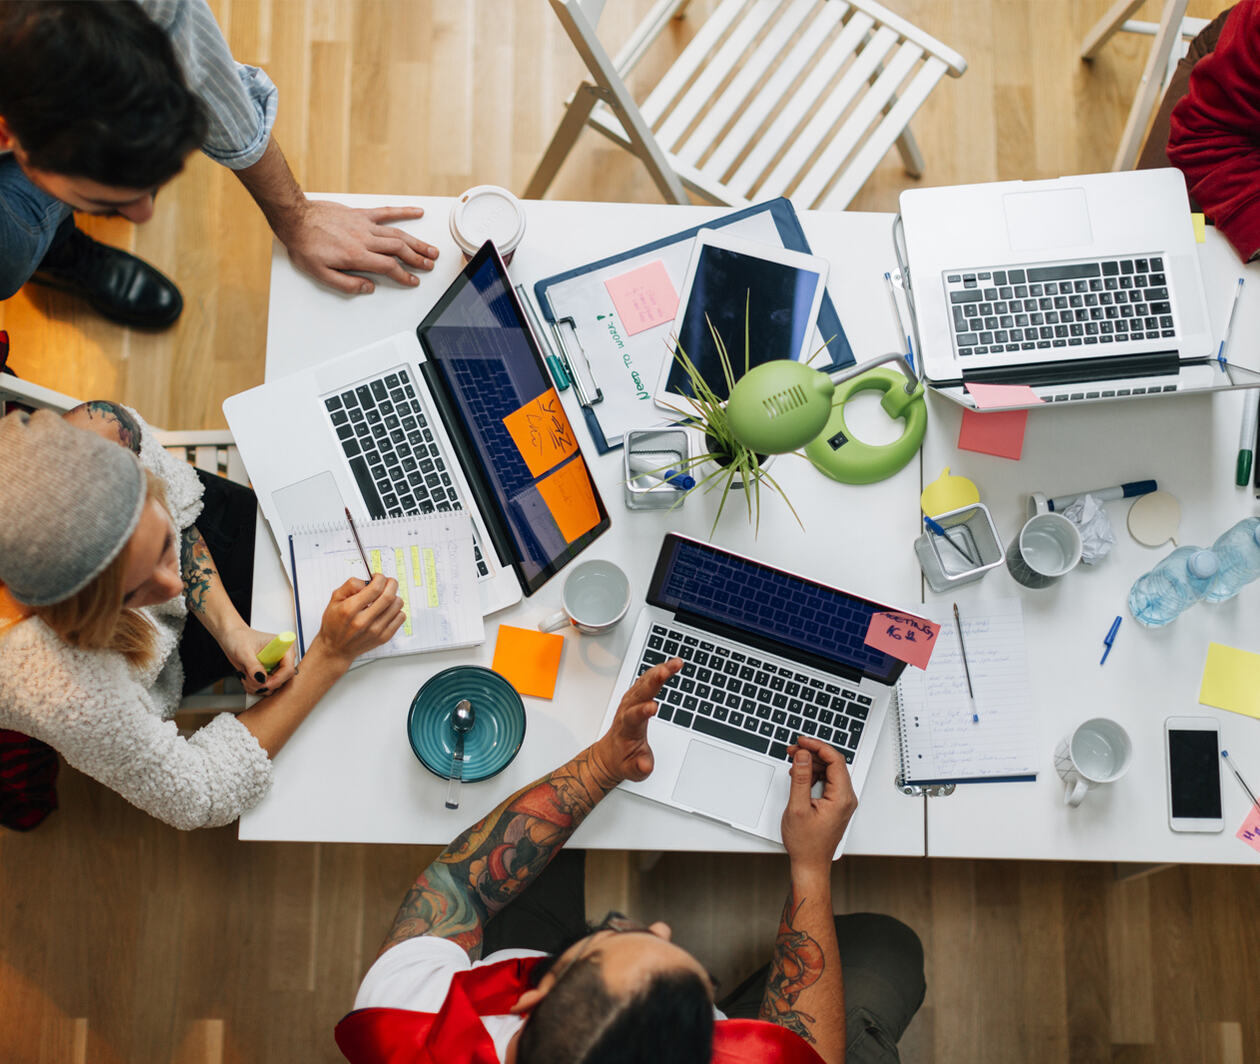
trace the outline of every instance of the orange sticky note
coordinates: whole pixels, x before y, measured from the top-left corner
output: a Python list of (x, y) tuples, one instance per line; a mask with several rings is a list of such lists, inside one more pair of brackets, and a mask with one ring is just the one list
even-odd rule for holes
[(677, 293), (662, 261), (657, 260), (604, 282), (627, 334), (633, 335), (675, 318), (679, 302)]
[(1009, 407), (1032, 404), (1036, 405), (1043, 404), (1043, 400), (1027, 385), (1010, 385), (984, 384), (968, 382), (966, 388), (980, 410), (987, 410), (996, 407)]
[(921, 669), (926, 669), (935, 646), (941, 626), (931, 621), (914, 615), (888, 611), (874, 614), (864, 638), (864, 643)]
[(564, 640), (560, 633), (548, 633), (501, 624), (499, 628), (491, 669), (510, 682), (519, 694), (551, 699), (554, 693)]
[(959, 449), (989, 454), (1018, 461), (1021, 456), (1027, 417), (1027, 410), (978, 412), (964, 408), (961, 428), (957, 445)]
[(585, 463), (580, 455), (538, 483), (537, 487), (561, 533), (567, 542), (571, 543), (599, 523), (600, 516)]
[(1236, 837), (1245, 842), (1260, 853), (1260, 809), (1252, 805), (1246, 818), (1236, 833)]
[(555, 389), (551, 388), (541, 395), (531, 400), (503, 419), (504, 424), (525, 461), (533, 477), (538, 477), (577, 450), (577, 440)]

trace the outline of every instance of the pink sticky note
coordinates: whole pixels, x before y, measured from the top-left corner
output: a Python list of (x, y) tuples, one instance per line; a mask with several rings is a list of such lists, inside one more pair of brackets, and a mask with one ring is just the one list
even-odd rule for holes
[(964, 408), (961, 428), (957, 445), (959, 449), (989, 454), (1018, 461), (1021, 455), (1027, 416), (1027, 410), (998, 412), (994, 411), (982, 413)]
[(1028, 385), (999, 385), (968, 382), (965, 386), (979, 409), (986, 410), (997, 407), (1010, 407), (1031, 404), (1042, 404), (1043, 400)]
[(632, 335), (662, 323), (672, 321), (676, 315), (679, 301), (677, 293), (661, 259), (603, 282), (628, 335)]
[(1260, 852), (1260, 808), (1252, 805), (1247, 817), (1237, 832), (1236, 837), (1244, 841), (1254, 849)]
[(873, 615), (864, 639), (865, 644), (889, 654), (898, 659), (921, 669), (926, 669), (935, 646), (940, 626), (928, 620), (914, 615), (892, 612), (881, 612)]

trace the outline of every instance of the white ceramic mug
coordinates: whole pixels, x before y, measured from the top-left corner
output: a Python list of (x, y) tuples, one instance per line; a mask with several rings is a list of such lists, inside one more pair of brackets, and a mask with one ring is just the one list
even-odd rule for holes
[(1027, 520), (1007, 551), (1007, 567), (1016, 581), (1029, 588), (1044, 588), (1055, 582), (1079, 563), (1082, 555), (1082, 542), (1079, 530), (1069, 519), (1057, 513), (1049, 512), (1034, 515)]
[(589, 560), (577, 564), (569, 573), (564, 581), (562, 593), (562, 609), (538, 624), (540, 631), (556, 631), (569, 624), (585, 634), (600, 635), (610, 630), (626, 615), (630, 602), (630, 586), (628, 576), (614, 563), (604, 560)]
[(1093, 718), (1082, 723), (1072, 733), (1061, 740), (1055, 750), (1055, 767), (1065, 784), (1064, 801), (1067, 806), (1078, 806), (1092, 787), (1116, 781), (1128, 770), (1132, 755), (1131, 741), (1125, 729), (1115, 721), (1105, 718)]

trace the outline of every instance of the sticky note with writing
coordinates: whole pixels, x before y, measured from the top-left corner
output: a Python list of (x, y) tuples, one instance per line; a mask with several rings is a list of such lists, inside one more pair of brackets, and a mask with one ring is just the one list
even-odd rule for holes
[(577, 450), (576, 437), (556, 392), (553, 388), (526, 403), (502, 420), (533, 476), (538, 477)]
[(598, 523), (600, 516), (584, 461), (580, 455), (549, 475), (536, 486), (566, 542), (572, 543)]
[(662, 261), (658, 260), (607, 280), (604, 283), (627, 334), (632, 335), (674, 319), (678, 308), (678, 295)]
[(1252, 805), (1246, 818), (1236, 834), (1236, 837), (1245, 842), (1260, 853), (1260, 808)]
[(888, 611), (874, 614), (864, 638), (864, 643), (921, 669), (926, 669), (935, 646), (940, 626), (932, 621), (913, 615)]

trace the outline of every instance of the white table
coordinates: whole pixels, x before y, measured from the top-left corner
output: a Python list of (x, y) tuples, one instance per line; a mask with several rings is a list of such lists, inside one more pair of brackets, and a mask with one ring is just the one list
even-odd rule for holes
[[(1004, 567), (947, 596), (927, 592), (928, 601), (979, 608), (986, 599), (1016, 596), (1023, 602), (1032, 701), (1038, 728), (1039, 775), (1036, 782), (961, 786), (952, 795), (928, 800), (928, 852), (931, 856), (1260, 864), (1260, 855), (1234, 836), (1248, 810), (1247, 796), (1227, 772), (1223, 781), (1225, 830), (1218, 835), (1173, 833), (1168, 826), (1163, 728), (1169, 714), (1217, 717), (1223, 744), (1252, 783), (1260, 774), (1260, 721), (1197, 704), (1198, 692), (1209, 640), (1260, 652), (1260, 586), (1252, 585), (1226, 605), (1196, 607), (1162, 630), (1146, 630), (1128, 614), (1127, 595), (1132, 582), (1173, 548), (1143, 548), (1125, 530), (1129, 499), (1106, 504), (1119, 540), (1110, 556), (1094, 567), (1082, 566), (1047, 590), (1022, 589)], [(1029, 415), (1022, 459), (1018, 462), (956, 450), (961, 409), (933, 395), (923, 459), (924, 480), (933, 480), (944, 465), (976, 482), (1007, 545), (1024, 521), (1027, 493), (1036, 489), (1051, 496), (1150, 478), (1179, 498), (1182, 509), (1180, 542), (1208, 547), (1221, 532), (1244, 516), (1258, 512), (1253, 490), (1234, 487), (1234, 469), (1244, 392), (1035, 409)], [(1055, 743), (1078, 723), (1094, 716), (1112, 716), (1128, 730), (1133, 743), (1133, 761), (1126, 778), (1091, 792), (1079, 808), (1066, 808), (1052, 756)], [(1211, 228), (1202, 255), (1209, 307), (1218, 337), (1242, 266), (1224, 240)], [(1260, 367), (1260, 266), (1245, 267), (1249, 285), (1235, 328), (1230, 360)], [(1100, 667), (1104, 636), (1116, 614), (1124, 617), (1108, 662)]]
[[(497, 779), (465, 787), (460, 811), (443, 809), (444, 784), (416, 762), (405, 736), (405, 717), (411, 698), (429, 675), (458, 662), (489, 665), (499, 622), (529, 627), (558, 607), (560, 581), (552, 581), (534, 597), (487, 619), (487, 643), (475, 650), (381, 660), (347, 676), (330, 692), (275, 760), (275, 783), (263, 802), (239, 821), (242, 839), (444, 843), (508, 794), (555, 767), (595, 738), (633, 624), (629, 621), (599, 639), (567, 633), (555, 700), (526, 699), (528, 729), (520, 756)], [(829, 482), (800, 459), (779, 458), (773, 470), (806, 524), (803, 533), (780, 500), (763, 493), (761, 533), (757, 540), (739, 505), (728, 505), (715, 541), (892, 605), (920, 602), (920, 576), (909, 547), (917, 525), (918, 462), (878, 486), (852, 487)], [(442, 250), (438, 267), (413, 291), (381, 282), (372, 296), (349, 298), (322, 289), (294, 271), (282, 249), (273, 258), (266, 369), (268, 380), (416, 325), (463, 265), (445, 227), (450, 199), (337, 196), (351, 205), (398, 203), (423, 205), (428, 215), (408, 228)], [(514, 280), (532, 287), (534, 280), (690, 226), (724, 212), (708, 208), (542, 202), (527, 203), (528, 231), (510, 269)], [(814, 250), (831, 258), (830, 290), (858, 360), (900, 348), (881, 274), (893, 266), (889, 215), (815, 213), (802, 218)], [(584, 556), (614, 559), (627, 570), (639, 605), (666, 528), (707, 538), (718, 496), (694, 497), (675, 513), (627, 511), (621, 502), (620, 451), (598, 457), (584, 429), (578, 434), (612, 518), (612, 527)], [(765, 851), (776, 848), (751, 836), (618, 792), (603, 801), (573, 838), (576, 845), (607, 848)], [(894, 789), (895, 758), (891, 722), (884, 730), (846, 849), (853, 854), (923, 855), (924, 799), (904, 796)], [(272, 539), (260, 522), (254, 593), (254, 624), (277, 631), (292, 626), (292, 598)], [(583, 425), (572, 390), (563, 395), (571, 422)]]

